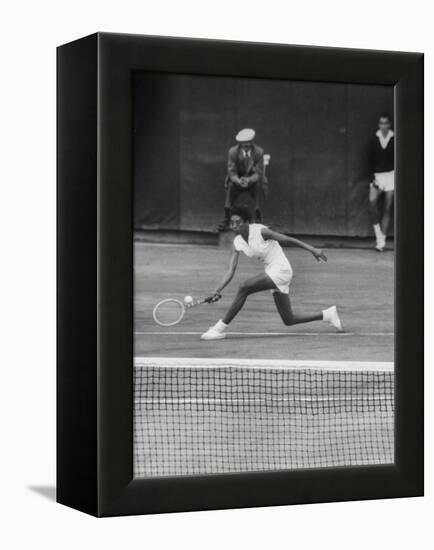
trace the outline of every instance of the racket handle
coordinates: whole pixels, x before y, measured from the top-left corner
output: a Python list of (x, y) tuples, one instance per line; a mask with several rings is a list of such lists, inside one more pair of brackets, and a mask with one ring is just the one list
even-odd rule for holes
[(203, 299), (201, 303), (213, 303), (219, 300), (222, 296), (220, 293), (216, 293), (211, 296), (209, 296)]

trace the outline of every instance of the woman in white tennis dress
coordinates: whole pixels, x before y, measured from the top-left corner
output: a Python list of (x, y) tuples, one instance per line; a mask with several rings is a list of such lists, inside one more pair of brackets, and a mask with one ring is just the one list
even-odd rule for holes
[(278, 311), (285, 325), (291, 325), (321, 320), (327, 321), (339, 330), (343, 330), (335, 305), (321, 312), (311, 314), (293, 313), (289, 296), (289, 288), (293, 274), (291, 266), (279, 243), (291, 243), (310, 251), (318, 261), (328, 261), (323, 251), (294, 238), (273, 231), (261, 224), (251, 223), (251, 213), (247, 207), (236, 207), (232, 209), (230, 226), (236, 235), (233, 242), (233, 248), (228, 269), (221, 282), (209, 297), (214, 301), (220, 300), (222, 290), (229, 284), (235, 273), (238, 263), (239, 253), (243, 252), (246, 256), (262, 261), (264, 265), (264, 273), (249, 279), (242, 283), (233, 302), (225, 316), (200, 337), (204, 340), (222, 339), (226, 337), (226, 330), (229, 324), (239, 312), (250, 294), (267, 290), (271, 290)]

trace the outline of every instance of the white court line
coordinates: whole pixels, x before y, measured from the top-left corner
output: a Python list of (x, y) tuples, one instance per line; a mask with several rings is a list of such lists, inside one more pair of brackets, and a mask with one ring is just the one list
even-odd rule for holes
[(226, 367), (237, 367), (244, 366), (256, 369), (270, 368), (291, 369), (311, 369), (337, 371), (337, 370), (352, 371), (389, 371), (393, 372), (394, 368), (393, 362), (351, 361), (325, 361), (303, 360), (251, 359), (227, 358), (208, 358), (146, 357), (134, 357), (134, 366), (137, 368), (153, 366), (162, 367), (169, 367), (190, 368), (194, 367), (201, 368)]
[[(229, 335), (242, 336), (287, 336), (291, 337), (304, 336), (337, 336), (341, 337), (348, 336), (362, 336), (389, 337), (394, 336), (394, 332), (328, 332), (293, 332), (295, 333), (287, 332), (231, 332), (226, 333)], [(203, 332), (189, 331), (135, 331), (134, 335), (201, 335)]]

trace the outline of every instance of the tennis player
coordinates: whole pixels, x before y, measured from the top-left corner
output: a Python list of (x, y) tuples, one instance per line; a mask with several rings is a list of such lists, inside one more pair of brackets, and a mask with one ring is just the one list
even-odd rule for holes
[(328, 261), (322, 250), (313, 247), (297, 239), (278, 233), (259, 223), (251, 223), (252, 217), (250, 210), (246, 207), (240, 206), (231, 209), (230, 226), (235, 235), (229, 267), (222, 280), (209, 297), (213, 301), (220, 300), (222, 290), (228, 285), (234, 276), (237, 267), (240, 251), (250, 258), (261, 260), (264, 264), (265, 272), (249, 279), (241, 284), (236, 296), (224, 318), (211, 327), (200, 338), (204, 340), (211, 340), (222, 339), (226, 337), (226, 329), (245, 304), (247, 297), (251, 294), (267, 290), (271, 290), (279, 315), (286, 326), (323, 320), (329, 323), (339, 331), (343, 330), (335, 305), (321, 312), (310, 314), (293, 312), (289, 295), (289, 288), (293, 274), (291, 266), (280, 245), (288, 243), (301, 247), (312, 253), (318, 261)]
[[(378, 129), (372, 144), (372, 159), (373, 179), (369, 189), (369, 203), (374, 231), (376, 239), (375, 249), (381, 253), (385, 248), (388, 229), (391, 217), (394, 198), (394, 133), (392, 129), (392, 120), (390, 114), (384, 113), (379, 116), (378, 123)], [(382, 216), (379, 215), (378, 208), (378, 202), (381, 195), (384, 195), (384, 207)]]

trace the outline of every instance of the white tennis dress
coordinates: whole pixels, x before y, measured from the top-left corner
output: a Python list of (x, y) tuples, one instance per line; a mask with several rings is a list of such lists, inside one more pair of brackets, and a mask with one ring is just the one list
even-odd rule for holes
[(287, 294), (289, 293), (289, 288), (293, 275), (293, 270), (279, 243), (275, 240), (265, 240), (261, 234), (261, 230), (267, 227), (265, 225), (253, 223), (249, 225), (249, 233), (248, 242), (240, 235), (235, 236), (233, 243), (235, 250), (239, 252), (243, 252), (246, 256), (260, 260), (264, 263), (265, 272), (272, 280), (278, 288), (272, 292), (278, 291)]

